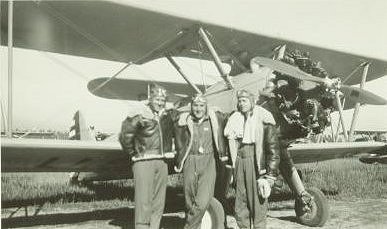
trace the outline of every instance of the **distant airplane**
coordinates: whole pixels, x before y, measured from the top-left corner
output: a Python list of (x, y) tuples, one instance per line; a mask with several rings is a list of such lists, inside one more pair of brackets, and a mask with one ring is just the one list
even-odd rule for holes
[(367, 156), (360, 157), (359, 160), (364, 163), (371, 164), (378, 163), (383, 164), (387, 164), (387, 151), (385, 150), (384, 152), (380, 152), (384, 154), (371, 154)]
[[(176, 101), (195, 93), (201, 93), (206, 96), (211, 106), (215, 106), (224, 112), (231, 112), (236, 106), (236, 91), (246, 89), (258, 95), (267, 85), (268, 79), (274, 71), (288, 76), (295, 80), (320, 85), (331, 91), (336, 100), (336, 108), (341, 113), (344, 108), (357, 107), (362, 104), (386, 105), (386, 100), (364, 89), (349, 86), (365, 81), (365, 74), (369, 80), (386, 75), (387, 65), (386, 61), (323, 48), (287, 40), (278, 39), (244, 31), (171, 15), (107, 1), (96, 2), (70, 1), (40, 1), (36, 2), (14, 2), (13, 41), (16, 47), (129, 63), (123, 69), (112, 77), (100, 78), (88, 82), (88, 90), (96, 96), (112, 99), (135, 100), (144, 97), (149, 80), (132, 80), (117, 78), (120, 72), (133, 64), (142, 64), (165, 56), (186, 81), (186, 84), (159, 81), (155, 82), (165, 87), (175, 95), (172, 99)], [(1, 138), (2, 158), (2, 172), (102, 172), (111, 174), (110, 178), (131, 177), (129, 165), (129, 156), (123, 153), (118, 142), (100, 141), (66, 141)], [(331, 143), (313, 143), (290, 145), (289, 150), (295, 163), (308, 163), (344, 157), (361, 153), (369, 153), (387, 148), (387, 144), (380, 142), (335, 142)], [(219, 71), (221, 81), (212, 85), (195, 85), (181, 70), (173, 57), (188, 57), (214, 61)], [(283, 56), (285, 49), (296, 50), (306, 50), (323, 63), (326, 70), (337, 75), (336, 79), (316, 77), (288, 64), (279, 61)], [(296, 205), (297, 218), (304, 224), (311, 226), (322, 226), (327, 219), (327, 208), (322, 195), (313, 191), (314, 200), (311, 212), (300, 211), (304, 206)], [(208, 211), (213, 228), (217, 228), (215, 219), (223, 212), (214, 201)], [(7, 34), (7, 20), (8, 12), (4, 0), (1, 4), (2, 9), (1, 22), (2, 34)], [(222, 66), (222, 62), (230, 64), (231, 70), (228, 74)], [(218, 188), (226, 190), (229, 182), (225, 179)], [(363, 68), (364, 74), (349, 74), (354, 70)], [(343, 108), (340, 93), (348, 101)], [(2, 36), (1, 44), (7, 44), (7, 36)], [(79, 134), (86, 130), (80, 125)], [(342, 122), (343, 133), (346, 134), (345, 126)], [(167, 159), (171, 165), (173, 159)], [(258, 65), (258, 70), (253, 69)], [(218, 197), (221, 201), (223, 196)]]

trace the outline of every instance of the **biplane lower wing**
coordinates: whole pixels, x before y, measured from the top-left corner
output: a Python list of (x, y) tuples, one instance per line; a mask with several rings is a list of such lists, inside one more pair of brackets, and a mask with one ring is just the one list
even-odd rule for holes
[(1, 138), (1, 145), (2, 156), (1, 165), (2, 172), (72, 172), (77, 171), (81, 172), (88, 171), (123, 171), (128, 170), (129, 159), (128, 155), (124, 154), (118, 142), (106, 142), (65, 140), (31, 139), (11, 139)]
[[(71, 172), (75, 171), (84, 172), (99, 172), (119, 174), (126, 173), (131, 176), (130, 164), (128, 155), (124, 154), (118, 142), (107, 142), (60, 140), (22, 139), (9, 139), (3, 138), (1, 144), (2, 157), (1, 166), (2, 172)], [(358, 154), (369, 153), (386, 149), (387, 151), (387, 144), (378, 142), (344, 142), (340, 143), (299, 144), (290, 146), (289, 150), (295, 163), (310, 163), (327, 160), (348, 157)], [(170, 160), (169, 167), (172, 168), (172, 160)]]
[(371, 153), (383, 149), (383, 146), (387, 151), (387, 144), (380, 142), (337, 142), (333, 143), (318, 143), (298, 144), (292, 145), (288, 148), (293, 160), (296, 164), (301, 163), (308, 163), (340, 158), (350, 157), (355, 155), (362, 154)]

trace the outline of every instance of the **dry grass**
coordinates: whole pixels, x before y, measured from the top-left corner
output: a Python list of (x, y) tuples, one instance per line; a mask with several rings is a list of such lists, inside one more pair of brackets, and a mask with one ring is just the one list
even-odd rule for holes
[(347, 159), (342, 159), (334, 160), (313, 164), (302, 165), (298, 166), (305, 176), (305, 183), (310, 186), (314, 186), (319, 188), (330, 198), (338, 199), (357, 198), (387, 198), (387, 165), (369, 165), (359, 162), (357, 158), (349, 158)]
[(3, 207), (39, 204), (42, 202), (48, 202), (52, 203), (57, 202), (71, 202), (76, 201), (79, 196), (92, 196), (93, 192), (84, 187), (69, 186), (67, 183), (68, 175), (63, 173), (2, 173), (1, 180), (1, 194)]
[[(110, 201), (114, 203), (131, 201), (133, 197), (133, 182), (130, 180), (124, 180), (101, 182), (94, 182), (93, 185), (81, 187), (68, 185), (68, 173), (2, 173), (1, 178), (1, 195), (3, 208), (30, 205), (37, 205), (48, 203), (87, 202), (91, 204), (95, 201)], [(360, 163), (356, 158), (351, 159), (343, 159), (328, 161), (316, 164), (306, 164), (298, 166), (304, 175), (306, 186), (314, 186), (322, 190), (330, 199), (371, 198), (387, 198), (387, 166), (379, 165), (367, 165)], [(180, 175), (174, 175), (169, 177), (168, 186), (176, 190), (181, 184), (182, 179)], [(289, 193), (288, 188), (284, 187), (281, 191), (283, 193)]]

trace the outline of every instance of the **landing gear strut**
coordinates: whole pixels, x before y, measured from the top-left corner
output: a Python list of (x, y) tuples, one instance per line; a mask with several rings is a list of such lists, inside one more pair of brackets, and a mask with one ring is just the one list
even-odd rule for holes
[(283, 176), (291, 189), (296, 196), (295, 203), (295, 210), (297, 221), (302, 224), (308, 226), (314, 227), (323, 226), (327, 220), (329, 216), (329, 208), (327, 200), (323, 193), (318, 189), (314, 187), (309, 188), (305, 189), (303, 183), (301, 179), (302, 175), (301, 171), (296, 169), (297, 168), (292, 168), (290, 175), (285, 173)]
[(315, 227), (319, 226), (323, 226), (329, 217), (329, 209), (328, 202), (326, 198), (322, 192), (318, 189), (314, 187), (309, 188), (305, 188), (302, 179), (302, 172), (295, 167), (287, 151), (283, 151), (281, 155), (281, 159), (280, 170), (283, 177), (289, 187), (296, 196), (295, 201), (295, 210), (297, 221), (302, 224), (308, 226)]

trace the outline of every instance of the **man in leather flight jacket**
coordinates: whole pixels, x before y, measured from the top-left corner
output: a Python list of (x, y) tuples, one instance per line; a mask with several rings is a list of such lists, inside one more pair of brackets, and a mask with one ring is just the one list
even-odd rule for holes
[(274, 119), (270, 112), (259, 106), (255, 105), (254, 95), (246, 90), (237, 91), (238, 105), (238, 110), (231, 115), (226, 125), (224, 132), (225, 136), (229, 139), (230, 152), (233, 164), (235, 166), (234, 181), (236, 185), (235, 213), (236, 220), (239, 228), (266, 228), (267, 200), (270, 194), (273, 185), (279, 173), (280, 151), (276, 127)]
[(142, 110), (136, 110), (136, 114), (126, 118), (123, 122), (119, 139), (124, 151), (130, 155), (135, 183), (135, 229), (150, 228), (159, 228), (160, 222), (164, 209), (166, 194), (168, 167), (165, 158), (171, 156), (173, 137), (174, 111), (165, 111), (166, 97), (166, 90), (154, 84), (150, 92), (149, 104)]

